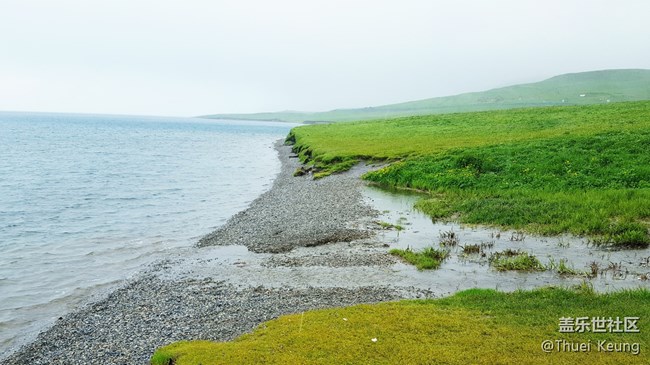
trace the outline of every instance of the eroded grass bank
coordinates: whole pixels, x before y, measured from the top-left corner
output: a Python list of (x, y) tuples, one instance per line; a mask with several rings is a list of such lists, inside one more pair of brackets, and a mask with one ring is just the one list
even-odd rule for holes
[[(432, 300), (415, 300), (312, 311), (282, 317), (262, 324), (253, 332), (230, 342), (181, 342), (159, 349), (152, 358), (152, 364), (270, 364), (561, 364), (587, 363), (592, 364), (643, 364), (649, 361), (650, 333), (647, 329), (650, 312), (650, 292), (645, 289), (598, 295), (585, 286), (571, 290), (552, 288), (506, 293), (489, 290), (468, 290), (444, 299)], [(574, 323), (578, 317), (581, 323), (586, 321), (591, 329), (572, 333), (560, 332), (560, 318), (571, 318)], [(638, 333), (607, 327), (611, 316), (612, 321), (638, 318), (636, 326)], [(591, 328), (600, 328), (599, 318), (604, 318), (605, 328), (604, 333), (594, 332)]]
[(538, 108), (402, 118), (392, 120), (295, 127), (288, 138), (303, 161), (315, 169), (315, 178), (344, 170), (361, 160), (383, 160), (393, 162), (389, 167), (367, 174), (364, 178), (382, 185), (430, 191), (432, 197), (419, 203), (418, 207), (436, 219), (455, 217), (465, 223), (489, 224), (547, 234), (569, 233), (592, 236), (592, 243), (628, 247), (648, 247), (648, 222), (650, 218), (650, 133), (650, 101), (591, 106)]

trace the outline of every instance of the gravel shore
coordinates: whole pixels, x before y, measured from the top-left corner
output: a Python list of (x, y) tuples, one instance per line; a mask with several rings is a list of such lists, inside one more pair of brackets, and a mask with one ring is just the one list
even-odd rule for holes
[(162, 280), (147, 276), (111, 294), (104, 300), (59, 320), (54, 327), (41, 335), (37, 340), (6, 360), (6, 364), (146, 364), (156, 348), (174, 341), (199, 339), (230, 340), (255, 328), (258, 324), (285, 314), (298, 312), (310, 309), (349, 305), (361, 302), (374, 302), (398, 299), (398, 294), (392, 290), (380, 287), (353, 289), (326, 288), (284, 289), (257, 287), (238, 287), (211, 279), (174, 281)]
[[(0, 364), (147, 364), (155, 349), (176, 341), (197, 339), (227, 341), (252, 330), (261, 323), (281, 315), (313, 309), (395, 300), (403, 298), (426, 298), (446, 296), (470, 288), (489, 288), (507, 291), (553, 285), (577, 285), (584, 282), (581, 276), (565, 276), (549, 271), (526, 274), (517, 272), (505, 273), (492, 270), (484, 262), (469, 260), (458, 247), (441, 268), (432, 273), (422, 273), (389, 255), (387, 247), (424, 248), (439, 238), (440, 232), (455, 231), (463, 244), (481, 244), (488, 241), (494, 245), (494, 250), (519, 249), (524, 243), (511, 241), (507, 237), (515, 232), (504, 231), (495, 237), (493, 228), (464, 227), (452, 222), (431, 222), (431, 218), (411, 210), (414, 200), (403, 201), (403, 196), (372, 194), (358, 177), (369, 168), (361, 165), (348, 172), (314, 181), (308, 176), (292, 177), (300, 162), (292, 156), (289, 147), (278, 144), (277, 149), (283, 166), (271, 189), (252, 202), (249, 208), (235, 216), (219, 229), (200, 240), (199, 246), (179, 250), (147, 268), (115, 290), (70, 314), (64, 316), (35, 340), (3, 360)], [(539, 257), (568, 257), (578, 267), (586, 267), (595, 259), (603, 267), (612, 262), (626, 263), (625, 277), (601, 274), (589, 282), (599, 291), (623, 290), (639, 287), (639, 278), (647, 273), (647, 251), (598, 251), (579, 238), (561, 237), (553, 238), (527, 236), (525, 246)], [(379, 220), (390, 222), (404, 220), (404, 231), (380, 230)], [(366, 202), (382, 210), (381, 214), (368, 206)]]
[[(104, 298), (59, 319), (51, 328), (40, 334), (36, 340), (3, 360), (1, 364), (146, 364), (156, 348), (180, 340), (202, 339), (223, 341), (232, 339), (253, 329), (262, 322), (282, 315), (311, 309), (394, 300), (401, 298), (429, 296), (421, 290), (407, 287), (394, 288), (385, 283), (362, 287), (342, 278), (340, 285), (314, 286), (300, 282), (282, 287), (251, 285), (244, 275), (238, 276), (237, 271), (222, 268), (213, 272), (228, 272), (228, 281), (221, 277), (211, 277), (209, 267), (200, 274), (193, 274), (193, 264), (206, 248), (195, 248), (190, 255), (193, 259), (181, 258), (159, 263)], [(396, 261), (379, 248), (380, 244), (367, 238), (373, 236), (372, 220), (377, 213), (364, 203), (359, 188), (363, 184), (358, 178), (367, 168), (360, 166), (347, 173), (314, 181), (309, 176), (293, 177), (293, 171), (300, 165), (296, 158), (292, 158), (289, 147), (278, 145), (282, 169), (271, 190), (256, 199), (248, 209), (236, 215), (220, 229), (200, 240), (199, 246), (228, 245), (245, 245), (261, 263), (259, 267), (295, 268), (329, 267), (344, 271), (346, 267), (374, 267), (383, 269)], [(319, 253), (314, 255), (304, 254), (305, 247), (345, 242), (353, 248), (329, 253), (313, 249)], [(232, 264), (243, 273), (247, 270), (246, 264), (239, 261)], [(226, 265), (221, 261), (205, 260), (207, 265)], [(291, 249), (303, 247), (300, 255), (291, 255)], [(171, 266), (184, 275), (171, 274)]]
[(364, 183), (358, 178), (369, 169), (361, 164), (344, 174), (334, 175), (315, 181), (308, 175), (294, 177), (293, 173), (300, 165), (299, 160), (292, 155), (288, 146), (277, 145), (283, 169), (274, 182), (273, 188), (251, 203), (249, 208), (233, 216), (224, 226), (200, 240), (199, 246), (220, 245), (243, 245), (253, 252), (267, 252), (271, 253), (286, 252), (296, 247), (303, 246), (307, 247), (336, 242), (347, 242), (371, 236), (363, 226), (369, 222), (368, 218), (378, 213), (363, 203), (359, 187)]

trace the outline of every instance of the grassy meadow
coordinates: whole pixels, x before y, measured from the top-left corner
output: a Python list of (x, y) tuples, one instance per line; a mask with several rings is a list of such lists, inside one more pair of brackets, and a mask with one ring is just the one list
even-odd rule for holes
[[(386, 186), (427, 191), (430, 196), (418, 202), (417, 207), (435, 219), (456, 219), (462, 222), (521, 229), (544, 234), (570, 233), (591, 236), (592, 243), (626, 248), (646, 247), (650, 242), (648, 231), (650, 216), (650, 101), (552, 107), (423, 116), (295, 127), (287, 138), (302, 161), (310, 166), (315, 178), (346, 170), (362, 161), (387, 163), (385, 167), (365, 175), (364, 179)], [(158, 349), (151, 359), (151, 365), (244, 364), (575, 364), (648, 364), (650, 337), (648, 327), (650, 292), (645, 289), (598, 294), (585, 284), (571, 289), (551, 288), (506, 293), (483, 289), (467, 290), (444, 299), (404, 301), (319, 310), (289, 315), (261, 324), (257, 329), (230, 342), (182, 341)], [(562, 317), (610, 318), (639, 317), (639, 333), (593, 333), (560, 333), (559, 322)], [(499, 271), (515, 270), (524, 271), (553, 270), (565, 275), (578, 275), (563, 259), (546, 267), (533, 256), (521, 251), (503, 251), (490, 256), (490, 266)], [(446, 248), (459, 244), (452, 234), (441, 234), (440, 249), (428, 248), (418, 252), (397, 249), (390, 252), (422, 270), (438, 268), (448, 255)], [(480, 252), (481, 246), (463, 247), (463, 251)]]
[[(627, 291), (608, 294), (595, 294), (587, 287), (570, 289), (548, 288), (510, 293), (479, 289), (468, 290), (443, 299), (429, 300), (415, 300), (312, 311), (284, 316), (262, 324), (253, 332), (242, 336), (231, 342), (212, 342), (206, 341), (180, 342), (158, 349), (151, 359), (151, 365), (266, 364), (571, 364), (646, 364), (649, 360), (650, 333), (647, 329), (650, 316), (650, 293), (646, 290)], [(559, 333), (559, 320), (563, 317), (621, 317), (639, 317), (639, 333)], [(563, 350), (565, 344), (589, 344), (588, 350), (578, 351)], [(627, 351), (607, 352), (608, 344), (627, 344)], [(545, 341), (552, 341), (554, 347), (543, 352), (541, 344)]]
[(396, 119), (295, 127), (287, 138), (304, 162), (314, 167), (316, 178), (348, 169), (361, 160), (392, 162), (388, 167), (364, 175), (365, 179), (386, 186), (430, 191), (430, 198), (418, 203), (418, 208), (437, 219), (456, 218), (465, 223), (494, 225), (507, 228), (522, 229), (541, 234), (569, 233), (589, 236), (594, 244), (624, 247), (646, 247), (650, 242), (648, 231), (650, 217), (650, 101), (581, 106), (531, 108), (482, 112), (406, 117)]

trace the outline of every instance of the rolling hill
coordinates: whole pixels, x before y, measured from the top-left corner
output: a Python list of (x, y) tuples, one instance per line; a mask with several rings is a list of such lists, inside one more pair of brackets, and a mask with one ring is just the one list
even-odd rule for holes
[(221, 119), (269, 120), (292, 122), (334, 122), (360, 120), (383, 119), (405, 116), (493, 110), (541, 106), (600, 104), (613, 102), (650, 100), (650, 70), (636, 69), (594, 71), (560, 75), (540, 82), (510, 86), (479, 92), (474, 92), (381, 106), (352, 109), (339, 109), (323, 112), (300, 112), (292, 111), (246, 114), (218, 114), (202, 116), (200, 118)]

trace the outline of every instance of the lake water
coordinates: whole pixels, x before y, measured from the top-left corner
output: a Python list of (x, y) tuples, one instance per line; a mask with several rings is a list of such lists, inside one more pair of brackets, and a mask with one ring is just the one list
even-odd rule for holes
[(203, 235), (212, 231), (270, 187), (280, 168), (273, 142), (286, 136), (292, 124), (174, 118), (2, 112), (0, 120), (0, 356), (37, 332), (41, 328), (86, 300), (89, 296), (117, 283), (169, 252), (191, 246)]

